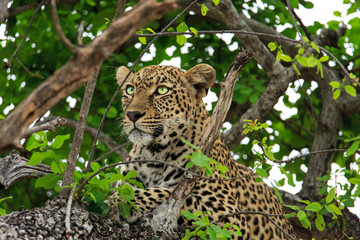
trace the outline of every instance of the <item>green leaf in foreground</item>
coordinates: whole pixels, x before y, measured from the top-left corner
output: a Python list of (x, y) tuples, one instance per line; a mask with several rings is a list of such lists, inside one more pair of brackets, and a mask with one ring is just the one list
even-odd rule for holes
[(347, 86), (344, 86), (344, 88), (348, 94), (354, 97), (356, 97), (356, 90), (353, 86), (349, 85), (345, 85)]
[(41, 187), (47, 189), (52, 189), (57, 185), (58, 181), (62, 179), (62, 177), (57, 175), (52, 174), (48, 174), (44, 176), (37, 179), (35, 183), (35, 187), (37, 188)]

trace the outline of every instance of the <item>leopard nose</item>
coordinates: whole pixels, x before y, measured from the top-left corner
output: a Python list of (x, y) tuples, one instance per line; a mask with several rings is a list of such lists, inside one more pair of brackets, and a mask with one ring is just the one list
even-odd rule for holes
[(143, 116), (146, 114), (144, 113), (142, 113), (138, 111), (129, 111), (127, 112), (126, 113), (126, 114), (131, 121), (135, 123), (135, 122)]

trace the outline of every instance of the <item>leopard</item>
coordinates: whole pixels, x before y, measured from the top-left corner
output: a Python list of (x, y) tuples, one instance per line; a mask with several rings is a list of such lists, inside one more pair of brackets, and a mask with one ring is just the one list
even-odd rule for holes
[[(130, 162), (121, 166), (120, 172), (124, 175), (131, 171), (137, 171), (136, 181), (143, 183), (144, 188), (133, 186), (135, 195), (132, 204), (137, 207), (132, 209), (127, 221), (131, 223), (151, 212), (170, 196), (177, 186), (185, 178), (184, 169), (189, 161), (189, 155), (195, 151), (190, 145), (198, 146), (211, 117), (203, 100), (209, 89), (216, 82), (216, 72), (212, 66), (205, 64), (199, 64), (186, 71), (174, 66), (146, 66), (134, 74), (124, 66), (119, 67), (116, 73), (117, 83), (122, 86), (122, 94), (121, 98), (124, 115), (122, 121), (122, 127), (124, 132), (133, 146), (124, 162)], [(223, 175), (216, 170), (211, 178), (201, 178), (197, 180), (190, 194), (186, 196), (181, 211), (200, 212), (210, 212), (210, 220), (221, 225), (227, 222), (237, 226), (242, 236), (232, 235), (238, 239), (289, 239), (289, 236), (294, 236), (294, 231), (284, 215), (283, 207), (276, 193), (265, 183), (258, 180), (258, 176), (249, 168), (233, 159), (230, 151), (224, 142), (223, 138), (220, 133), (211, 147), (208, 157), (227, 167), (228, 171)], [(191, 223), (180, 215), (177, 221), (178, 225), (190, 227)], [(157, 160), (147, 162), (144, 160)]]

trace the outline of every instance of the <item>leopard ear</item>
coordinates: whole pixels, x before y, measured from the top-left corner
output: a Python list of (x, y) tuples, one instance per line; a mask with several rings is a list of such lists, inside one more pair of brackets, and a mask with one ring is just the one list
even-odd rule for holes
[[(117, 71), (116, 76), (117, 82), (119, 86), (121, 85), (130, 71), (125, 66), (121, 66)], [(134, 75), (133, 73), (130, 73), (129, 77), (128, 78), (128, 79)]]
[(209, 65), (205, 64), (198, 64), (186, 72), (184, 75), (187, 81), (191, 87), (195, 90), (196, 94), (197, 97), (201, 99), (202, 98), (206, 96), (207, 94), (208, 89), (214, 84), (216, 77), (216, 73), (214, 69)]

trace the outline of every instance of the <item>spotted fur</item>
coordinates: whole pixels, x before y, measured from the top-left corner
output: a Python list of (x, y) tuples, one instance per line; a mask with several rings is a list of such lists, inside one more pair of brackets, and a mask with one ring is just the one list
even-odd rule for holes
[[(170, 66), (152, 66), (144, 68), (135, 74), (131, 74), (124, 83), (125, 76), (130, 72), (123, 66), (117, 72), (118, 85), (123, 83), (123, 91), (122, 100), (124, 112), (123, 129), (133, 143), (133, 147), (126, 161), (139, 160), (158, 160), (184, 167), (189, 159), (183, 158), (194, 151), (180, 139), (182, 138), (197, 146), (209, 121), (209, 116), (202, 99), (215, 81), (215, 70), (207, 64), (200, 64), (185, 72), (178, 68)], [(222, 215), (242, 211), (254, 211), (267, 212), (273, 214), (283, 214), (282, 207), (276, 195), (265, 183), (256, 182), (253, 172), (243, 165), (233, 160), (229, 151), (220, 136), (214, 143), (209, 156), (230, 169), (226, 174), (229, 178), (244, 176), (245, 177), (232, 181), (218, 180), (199, 180), (191, 193), (184, 202), (183, 210), (188, 210), (192, 212), (203, 211), (212, 212), (211, 219), (217, 222)], [(136, 170), (138, 174), (137, 180), (143, 183), (146, 190), (135, 188), (135, 198), (134, 203), (140, 212), (133, 210), (128, 220), (132, 222), (145, 213), (150, 212), (165, 200), (184, 177), (183, 171), (160, 163), (134, 163), (122, 167), (120, 171), (124, 174), (131, 170)], [(243, 239), (287, 239), (284, 233), (265, 217), (258, 214), (242, 214), (231, 217), (225, 220), (238, 225), (243, 233)], [(273, 216), (273, 220), (287, 232), (293, 234), (292, 229), (284, 217)], [(183, 226), (186, 222), (180, 217), (178, 223)], [(220, 176), (216, 172), (214, 178)]]

